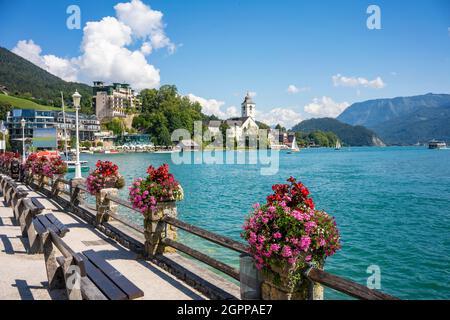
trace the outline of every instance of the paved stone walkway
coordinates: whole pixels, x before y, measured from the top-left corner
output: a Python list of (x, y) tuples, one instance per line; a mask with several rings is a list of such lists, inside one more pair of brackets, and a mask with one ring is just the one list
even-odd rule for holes
[[(51, 212), (63, 223), (67, 225), (70, 230), (63, 239), (74, 251), (79, 252), (86, 250), (94, 250), (108, 262), (143, 291), (145, 295), (140, 299), (149, 300), (158, 300), (162, 299), (173, 300), (190, 299), (201, 300), (205, 298), (202, 294), (191, 288), (164, 270), (144, 260), (138, 259), (136, 255), (101, 233), (72, 214), (63, 212), (52, 202), (35, 192), (30, 190), (28, 196), (37, 197), (46, 208), (44, 212)], [(26, 238), (22, 238), (19, 226), (13, 224), (13, 213), (11, 208), (5, 207), (4, 203), (0, 200), (0, 299), (15, 299), (30, 300), (59, 299), (61, 295), (53, 292), (51, 297), (47, 289), (47, 280), (43, 255), (27, 255), (28, 242)]]

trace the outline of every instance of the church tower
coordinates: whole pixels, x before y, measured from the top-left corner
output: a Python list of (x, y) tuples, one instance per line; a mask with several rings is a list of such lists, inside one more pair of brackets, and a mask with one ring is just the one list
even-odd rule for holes
[(242, 117), (249, 117), (253, 118), (254, 121), (255, 119), (256, 110), (256, 105), (253, 101), (251, 97), (249, 92), (247, 92), (247, 94), (242, 104), (242, 113), (241, 111)]

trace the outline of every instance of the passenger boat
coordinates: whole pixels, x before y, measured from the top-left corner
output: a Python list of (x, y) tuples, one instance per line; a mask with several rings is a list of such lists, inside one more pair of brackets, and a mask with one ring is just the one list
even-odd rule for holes
[(429, 142), (428, 147), (430, 149), (442, 149), (446, 148), (446, 143), (442, 141), (433, 140)]

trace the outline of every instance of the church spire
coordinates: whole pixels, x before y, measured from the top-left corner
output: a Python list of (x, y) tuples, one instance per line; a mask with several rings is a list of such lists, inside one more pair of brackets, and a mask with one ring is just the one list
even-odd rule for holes
[(242, 117), (250, 117), (254, 119), (255, 119), (256, 104), (254, 103), (252, 99), (251, 94), (248, 90), (247, 93), (242, 104)]

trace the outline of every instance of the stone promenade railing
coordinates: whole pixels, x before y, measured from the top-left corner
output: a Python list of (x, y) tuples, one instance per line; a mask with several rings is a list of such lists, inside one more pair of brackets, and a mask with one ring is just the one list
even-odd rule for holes
[[(85, 203), (85, 195), (87, 191), (83, 179), (77, 179), (67, 180), (59, 178), (47, 182), (29, 175), (23, 175), (20, 179), (26, 184), (51, 198), (67, 210), (74, 213), (87, 222), (131, 250), (140, 254), (144, 257), (160, 263), (164, 253), (179, 251), (220, 271), (238, 281), (241, 287), (241, 299), (259, 299), (261, 284), (251, 257), (247, 254), (249, 248), (245, 244), (178, 220), (175, 203), (166, 203), (155, 213), (145, 218), (143, 226), (138, 225), (118, 214), (118, 207), (122, 206), (137, 212), (128, 201), (118, 198), (118, 189), (104, 189), (96, 196), (96, 209), (89, 208)], [(358, 299), (373, 300), (393, 300), (397, 298), (375, 290), (370, 289), (353, 281), (336, 276), (311, 266), (303, 273), (311, 287), (310, 294), (303, 299), (313, 299), (313, 287), (320, 284)], [(236, 252), (241, 255), (239, 270), (182, 243), (177, 240), (177, 228)], [(196, 286), (196, 288), (214, 298), (222, 299), (227, 297), (216, 292), (212, 293), (204, 288)], [(111, 225), (111, 219), (131, 230), (134, 236), (122, 228), (117, 227), (117, 223)], [(189, 283), (196, 282), (195, 277), (190, 279), (183, 279)], [(139, 236), (145, 238), (144, 243), (139, 240)]]

